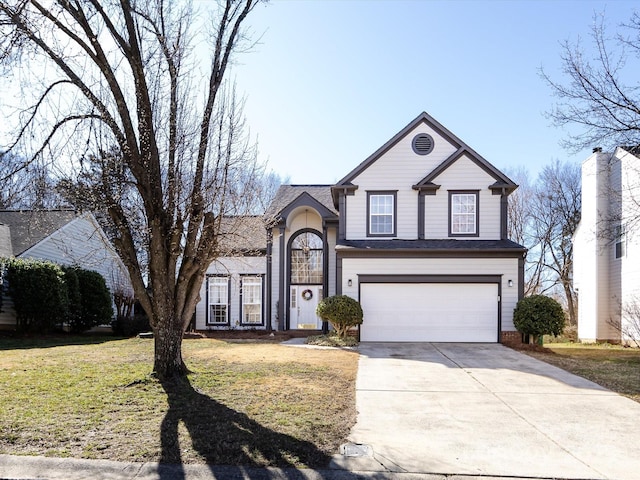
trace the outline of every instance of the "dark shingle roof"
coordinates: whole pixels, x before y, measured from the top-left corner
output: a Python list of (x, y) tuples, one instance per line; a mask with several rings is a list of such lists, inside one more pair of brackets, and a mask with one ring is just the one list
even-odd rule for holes
[(0, 210), (0, 223), (9, 226), (13, 255), (18, 256), (30, 248), (64, 226), (78, 216), (74, 210)]
[(483, 240), (433, 239), (415, 240), (389, 239), (391, 240), (339, 240), (336, 250), (366, 250), (370, 251), (383, 250), (426, 250), (434, 252), (455, 251), (483, 251), (487, 250), (498, 251), (526, 251), (526, 248), (510, 240)]
[(220, 254), (224, 256), (245, 255), (257, 255), (266, 252), (267, 237), (264, 219), (260, 216), (231, 216), (223, 218), (221, 227), (222, 229), (222, 234), (219, 238), (219, 248)]
[(273, 200), (265, 212), (265, 219), (271, 219), (275, 217), (285, 208), (301, 195), (306, 192), (329, 210), (337, 215), (339, 214), (334, 205), (331, 193), (331, 185), (281, 185), (278, 190)]

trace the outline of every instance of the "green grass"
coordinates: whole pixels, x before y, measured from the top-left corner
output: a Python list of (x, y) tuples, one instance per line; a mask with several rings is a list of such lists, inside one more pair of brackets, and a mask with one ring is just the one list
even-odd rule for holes
[(115, 460), (286, 466), (323, 466), (343, 442), (355, 420), (355, 394), (354, 383), (357, 366), (357, 354), (344, 351), (309, 350), (273, 344), (255, 343), (233, 344), (211, 339), (185, 340), (183, 344), (185, 360), (193, 372), (185, 382), (160, 383), (150, 375), (154, 343), (150, 340), (132, 339), (99, 342), (81, 337), (64, 339), (0, 340), (0, 453), (111, 459)]
[(618, 393), (640, 402), (640, 348), (627, 348), (615, 345), (605, 344), (551, 343), (533, 351), (524, 351), (530, 355), (588, 379)]

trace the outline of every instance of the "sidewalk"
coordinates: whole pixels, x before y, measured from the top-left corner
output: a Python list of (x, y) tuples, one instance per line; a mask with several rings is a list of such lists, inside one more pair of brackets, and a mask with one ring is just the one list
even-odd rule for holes
[[(238, 480), (242, 479), (261, 480), (330, 480), (365, 479), (385, 480), (389, 479), (414, 480), (526, 480), (513, 477), (500, 477), (444, 475), (424, 473), (405, 473), (372, 471), (330, 470), (292, 469), (196, 465), (171, 465), (152, 463), (119, 462), (103, 460), (84, 460), (78, 459), (0, 455), (0, 480), (213, 480)], [(528, 476), (527, 480), (536, 480)]]

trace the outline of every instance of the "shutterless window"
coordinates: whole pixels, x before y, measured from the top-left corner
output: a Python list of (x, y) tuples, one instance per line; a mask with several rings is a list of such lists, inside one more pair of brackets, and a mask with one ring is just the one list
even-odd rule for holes
[(241, 293), (242, 299), (242, 323), (249, 324), (262, 324), (262, 277), (248, 277), (242, 277)]
[(451, 195), (451, 234), (471, 235), (477, 233), (477, 194), (473, 193), (459, 193)]
[(208, 282), (209, 289), (208, 294), (208, 313), (207, 324), (228, 324), (229, 277), (209, 277)]
[(323, 284), (323, 239), (313, 232), (304, 232), (296, 236), (291, 245), (291, 273), (290, 284)]
[(373, 235), (379, 235), (394, 234), (394, 195), (388, 194), (371, 194), (369, 197), (369, 233)]
[(615, 258), (618, 259), (624, 257), (626, 254), (627, 245), (626, 240), (626, 225), (618, 225), (615, 229)]

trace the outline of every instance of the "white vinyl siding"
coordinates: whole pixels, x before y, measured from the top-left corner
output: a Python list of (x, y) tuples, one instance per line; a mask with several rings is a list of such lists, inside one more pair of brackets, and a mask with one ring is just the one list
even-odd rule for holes
[(121, 288), (132, 294), (128, 272), (112, 246), (92, 218), (86, 214), (73, 220), (40, 242), (21, 254), (19, 258), (31, 258), (51, 261), (63, 265), (77, 265), (84, 269), (96, 271), (105, 279), (107, 285), (112, 293), (116, 288)]
[[(501, 283), (502, 293), (502, 331), (515, 331), (513, 324), (513, 311), (518, 300), (518, 258), (496, 258), (386, 258), (345, 258), (342, 262), (342, 293), (358, 300), (358, 276), (367, 274), (374, 275), (392, 275), (402, 274), (413, 275), (417, 273), (421, 275), (500, 275), (502, 279)], [(348, 286), (348, 279), (352, 279), (352, 287)], [(513, 287), (508, 286), (509, 279), (513, 281)]]
[[(346, 234), (347, 239), (366, 239), (368, 226), (367, 209), (367, 191), (397, 191), (396, 201), (397, 207), (396, 231), (394, 237), (404, 239), (417, 239), (417, 203), (418, 193), (410, 187), (422, 179), (428, 173), (454, 153), (456, 148), (443, 138), (439, 133), (422, 123), (381, 156), (375, 163), (365, 170), (351, 182), (359, 187), (353, 194), (346, 197), (346, 213), (347, 217)], [(435, 144), (434, 149), (429, 155), (418, 155), (413, 151), (411, 144), (413, 137), (419, 133), (427, 133), (433, 137)]]
[(262, 277), (245, 276), (241, 278), (242, 285), (241, 287), (242, 323), (247, 324), (262, 324), (262, 313), (263, 307), (262, 303), (263, 293)]
[(487, 173), (474, 162), (467, 157), (463, 156), (455, 162), (435, 179), (434, 183), (440, 185), (435, 195), (425, 195), (425, 238), (440, 239), (448, 238), (450, 227), (449, 204), (449, 191), (479, 191), (477, 200), (478, 214), (478, 235), (473, 239), (488, 240), (498, 240), (501, 236), (501, 213), (500, 195), (494, 195), (488, 187), (495, 183), (495, 179)]

